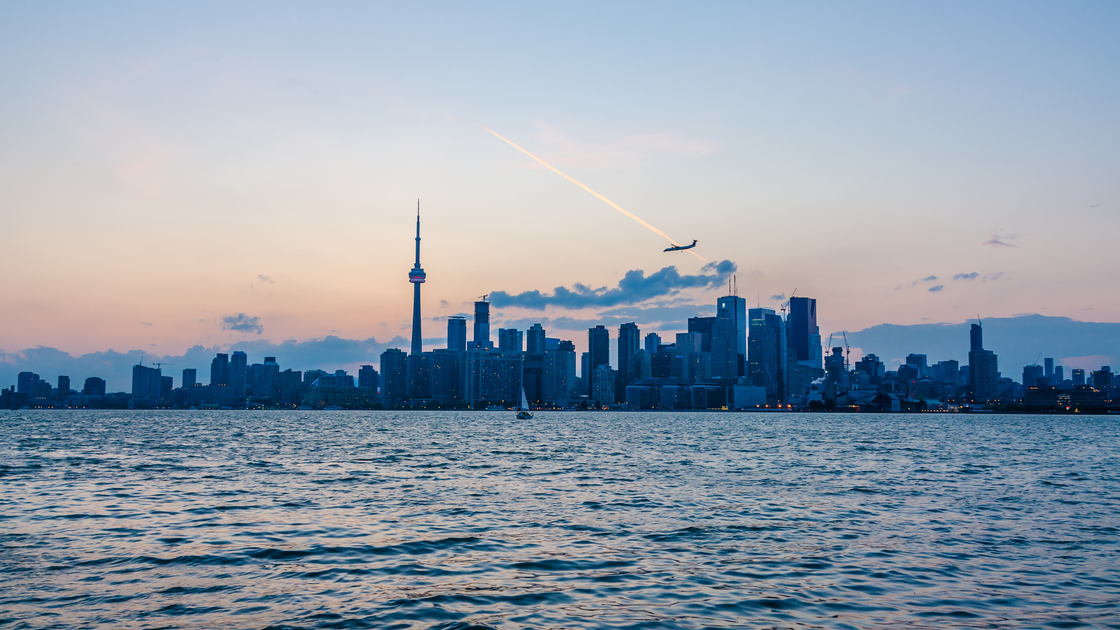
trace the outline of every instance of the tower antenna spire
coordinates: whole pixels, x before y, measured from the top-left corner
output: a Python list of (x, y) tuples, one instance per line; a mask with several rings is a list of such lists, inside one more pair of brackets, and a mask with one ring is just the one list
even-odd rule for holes
[(414, 286), (414, 300), (412, 334), (411, 351), (413, 355), (422, 353), (422, 348), (420, 290), (420, 285), (426, 281), (426, 275), (420, 264), (420, 199), (417, 203), (417, 214), (415, 248), (415, 263), (409, 274), (409, 280)]

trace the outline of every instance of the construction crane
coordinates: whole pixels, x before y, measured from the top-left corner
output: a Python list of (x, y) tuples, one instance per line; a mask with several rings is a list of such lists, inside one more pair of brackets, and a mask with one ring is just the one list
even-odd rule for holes
[(481, 296), (479, 296), (479, 299), (483, 301), (487, 301), (490, 294), (485, 294)]
[(163, 364), (164, 365), (174, 365), (173, 363), (165, 362), (152, 362), (153, 365), (156, 365), (157, 369), (162, 369)]
[(786, 301), (781, 305), (781, 309), (783, 314), (783, 319), (785, 316), (788, 308), (792, 299), (796, 294), (797, 288), (795, 288)]
[(844, 371), (848, 373), (849, 369), (850, 347), (847, 340), (846, 335), (846, 331), (842, 331), (844, 343), (845, 352)]

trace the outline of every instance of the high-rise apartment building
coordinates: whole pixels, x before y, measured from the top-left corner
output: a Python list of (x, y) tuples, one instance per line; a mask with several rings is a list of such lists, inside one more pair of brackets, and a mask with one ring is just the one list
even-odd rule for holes
[(195, 386), (197, 382), (197, 370), (194, 368), (185, 368), (182, 372), (182, 388), (191, 388)]
[(810, 367), (820, 368), (822, 357), (819, 328), (817, 324), (817, 316), (816, 299), (804, 297), (792, 297), (789, 302), (790, 311), (787, 323), (787, 330), (789, 350), (797, 362), (811, 363)]
[(234, 398), (245, 398), (247, 391), (247, 356), (245, 352), (241, 351), (234, 351), (231, 356), (229, 365), (230, 379), (230, 384), (232, 385)]
[(224, 353), (217, 353), (211, 364), (210, 387), (225, 386), (230, 385), (229, 355)]
[(662, 340), (659, 334), (651, 332), (645, 335), (644, 342), (644, 349), (647, 354), (651, 355), (656, 353), (662, 343)]
[(406, 400), (408, 396), (408, 366), (407, 355), (399, 349), (386, 349), (380, 356), (381, 392), (382, 403), (385, 407), (389, 408)]
[(618, 366), (618, 373), (616, 395), (617, 400), (625, 400), (625, 387), (629, 384), (631, 371), (629, 367), (631, 356), (640, 349), (641, 339), (640, 330), (635, 322), (621, 324), (619, 331), (619, 336), (617, 344)]
[(460, 316), (453, 316), (448, 318), (447, 329), (447, 349), (459, 352), (466, 352), (467, 345), (466, 319)]
[(535, 323), (529, 329), (526, 334), (526, 355), (544, 355), (546, 348), (546, 331), (539, 323)]
[(577, 396), (578, 391), (576, 380), (576, 356), (574, 344), (570, 341), (564, 340), (558, 343), (556, 349), (550, 349), (545, 351), (543, 371), (544, 400), (566, 408)]
[(490, 306), (489, 302), (483, 300), (474, 302), (474, 336), (472, 344), (468, 346), (468, 349), (492, 349), (493, 347), (490, 338), (489, 313)]
[(503, 328), (498, 330), (499, 353), (510, 355), (521, 355), (523, 351), (523, 334), (521, 330)]
[(610, 353), (609, 330), (600, 324), (588, 330), (588, 349), (589, 363), (588, 367), (589, 371), (584, 373), (584, 378), (588, 378), (598, 366), (610, 364)]

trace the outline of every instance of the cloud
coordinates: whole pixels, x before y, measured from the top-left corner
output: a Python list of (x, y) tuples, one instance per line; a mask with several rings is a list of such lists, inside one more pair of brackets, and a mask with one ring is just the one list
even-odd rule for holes
[(542, 310), (550, 306), (568, 309), (601, 308), (635, 304), (654, 298), (673, 294), (682, 289), (697, 288), (712, 288), (722, 285), (726, 276), (738, 268), (730, 261), (725, 260), (718, 263), (709, 263), (700, 270), (705, 273), (694, 275), (681, 275), (673, 265), (646, 276), (643, 270), (629, 270), (614, 289), (603, 287), (596, 290), (577, 282), (572, 288), (556, 287), (551, 295), (534, 290), (514, 295), (500, 290), (490, 294), (490, 301), (496, 308), (513, 307)]
[(778, 294), (770, 296), (769, 300), (772, 301), (784, 302), (786, 298), (786, 294), (782, 293), (783, 294)]
[(944, 286), (942, 285), (937, 285), (928, 289), (929, 292), (940, 292), (943, 290)]
[(263, 327), (259, 322), (259, 317), (250, 317), (241, 312), (236, 315), (223, 317), (222, 330), (232, 330), (245, 333), (252, 333), (259, 334), (263, 333)]
[(980, 275), (976, 272), (972, 272), (970, 273), (959, 273), (953, 276), (952, 280), (964, 280), (969, 281), (974, 280)]
[(138, 322), (141, 324), (145, 326), (151, 326), (154, 325), (148, 322)]
[(260, 274), (257, 277), (260, 281), (268, 283), (274, 283), (274, 280), (270, 277), (266, 275)]
[(1008, 234), (1002, 235), (993, 230), (989, 240), (982, 244), (995, 247), (1007, 247), (1018, 248), (1019, 246), (1012, 243), (1008, 242), (1017, 238), (1018, 234)]
[(915, 281), (910, 284), (910, 288), (922, 283), (937, 281), (939, 277), (932, 275), (923, 278)]
[(447, 300), (441, 299), (439, 303), (440, 308), (447, 308), (451, 305), (450, 304)]

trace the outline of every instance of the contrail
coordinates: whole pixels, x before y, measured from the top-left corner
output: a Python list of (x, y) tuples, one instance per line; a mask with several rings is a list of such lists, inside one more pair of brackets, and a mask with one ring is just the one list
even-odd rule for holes
[[(556, 173), (574, 183), (620, 212), (657, 234), (665, 238), (674, 246), (679, 246), (680, 244), (663, 232), (630, 212), (621, 207), (577, 180), (557, 169), (543, 160), (494, 131), (479, 123), (479, 126), (486, 130)], [(710, 262), (691, 250), (685, 250), (705, 262)]]

